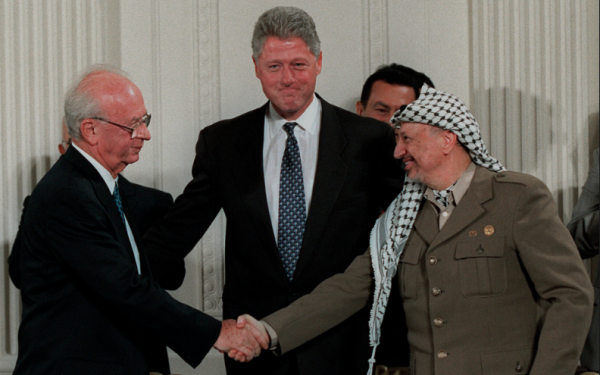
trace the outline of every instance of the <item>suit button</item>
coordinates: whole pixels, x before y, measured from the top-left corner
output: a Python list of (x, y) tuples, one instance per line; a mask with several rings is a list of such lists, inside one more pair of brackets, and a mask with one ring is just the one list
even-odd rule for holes
[(442, 327), (444, 323), (443, 319), (437, 318), (433, 320), (435, 327)]
[(440, 289), (436, 287), (435, 287), (433, 288), (432, 289), (432, 294), (435, 296), (439, 296), (441, 293), (441, 289)]
[(520, 361), (517, 361), (517, 365), (515, 369), (516, 372), (520, 372), (524, 369), (523, 368), (520, 363)]
[(437, 258), (433, 256), (429, 258), (429, 264), (431, 265), (435, 265), (437, 262)]
[(445, 350), (440, 350), (439, 352), (438, 350), (437, 357), (439, 359), (443, 359), (447, 358), (448, 354)]

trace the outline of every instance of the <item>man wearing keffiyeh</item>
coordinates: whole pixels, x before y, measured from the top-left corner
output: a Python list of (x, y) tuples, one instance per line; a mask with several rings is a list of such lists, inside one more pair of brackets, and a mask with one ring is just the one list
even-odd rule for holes
[[(310, 294), (263, 320), (283, 354), (334, 326), (368, 303), (373, 303), (370, 322), (371, 340), (374, 354), (381, 335), (380, 328), (391, 289), (391, 280), (397, 271), (409, 331), (408, 338), (411, 348), (411, 374), (558, 374), (573, 375), (592, 316), (592, 287), (569, 233), (558, 216), (556, 205), (549, 190), (540, 180), (528, 175), (507, 171), (497, 160), (489, 155), (482, 141), (478, 124), (464, 104), (456, 97), (424, 85), (417, 100), (395, 114), (391, 122), (396, 126), (397, 144), (394, 156), (404, 162), (408, 178), (401, 193), (373, 228), (369, 250), (353, 262), (346, 271), (325, 281)], [(247, 316), (239, 318), (239, 323), (262, 324)]]

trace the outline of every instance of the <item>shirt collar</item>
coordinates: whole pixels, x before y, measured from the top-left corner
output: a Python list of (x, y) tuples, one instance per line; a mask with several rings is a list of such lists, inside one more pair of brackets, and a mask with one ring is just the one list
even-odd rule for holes
[[(468, 189), (472, 180), (476, 169), (476, 165), (472, 162), (471, 162), (467, 169), (463, 173), (456, 182), (448, 197), (450, 204), (457, 206), (464, 195)], [(426, 199), (427, 199), (431, 202), (437, 206), (439, 206), (435, 197), (431, 188), (427, 187), (425, 194)], [(445, 208), (439, 207), (443, 210)], [(452, 199), (449, 198), (452, 196)]]
[(267, 121), (271, 130), (272, 134), (276, 134), (276, 131), (283, 131), (282, 126), (288, 122), (294, 122), (298, 123), (299, 127), (311, 135), (315, 135), (317, 128), (317, 123), (318, 117), (321, 111), (321, 103), (313, 92), (313, 99), (310, 105), (298, 119), (293, 121), (289, 121), (282, 117), (274, 108), (270, 101), (268, 111), (266, 115)]
[(73, 147), (85, 158), (87, 159), (98, 172), (106, 184), (112, 196), (114, 191), (115, 185), (118, 179), (118, 177), (114, 179), (109, 171), (96, 160), (91, 156), (84, 151), (74, 143), (72, 143), (71, 147)]

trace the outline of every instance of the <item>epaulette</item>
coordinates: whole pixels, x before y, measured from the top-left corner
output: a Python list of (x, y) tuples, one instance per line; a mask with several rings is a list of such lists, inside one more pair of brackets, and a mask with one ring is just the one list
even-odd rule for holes
[(503, 171), (498, 173), (494, 176), (495, 180), (500, 183), (515, 183), (525, 185), (530, 185), (532, 176), (525, 174), (516, 172), (508, 171)]

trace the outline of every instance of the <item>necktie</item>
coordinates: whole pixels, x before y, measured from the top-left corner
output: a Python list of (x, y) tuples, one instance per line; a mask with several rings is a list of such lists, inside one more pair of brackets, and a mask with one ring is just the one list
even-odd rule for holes
[(118, 209), (122, 219), (123, 219), (124, 224), (126, 222), (122, 204), (122, 200), (120, 194), (118, 185), (115, 181), (115, 188), (114, 186), (113, 196)]
[(293, 131), (297, 123), (289, 122), (282, 126), (288, 135), (281, 168), (279, 192), (278, 242), (278, 249), (287, 275), (290, 281), (292, 280), (302, 243), (305, 228), (306, 218), (306, 205), (301, 160), (298, 143)]

